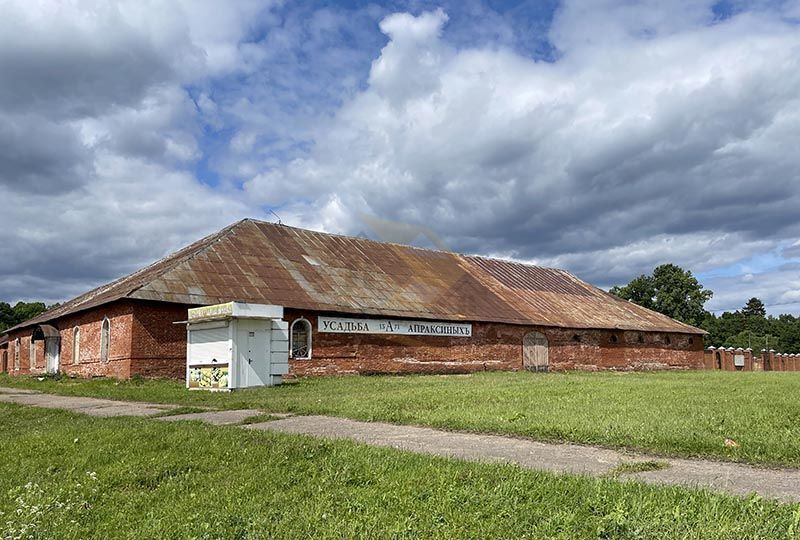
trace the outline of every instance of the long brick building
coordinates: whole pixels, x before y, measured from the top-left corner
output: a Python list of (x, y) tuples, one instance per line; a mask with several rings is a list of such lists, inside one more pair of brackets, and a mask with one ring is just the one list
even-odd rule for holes
[(141, 270), (78, 297), (7, 331), (0, 341), (3, 370), (15, 374), (55, 372), (81, 376), (152, 376), (185, 377), (186, 328), (176, 322), (185, 321), (189, 308), (232, 301), (280, 305), (290, 326), (290, 374), (297, 375), (358, 373), (467, 372), (481, 370), (650, 369), (703, 368), (703, 331), (610, 295), (561, 270), (315, 232), (246, 218)]

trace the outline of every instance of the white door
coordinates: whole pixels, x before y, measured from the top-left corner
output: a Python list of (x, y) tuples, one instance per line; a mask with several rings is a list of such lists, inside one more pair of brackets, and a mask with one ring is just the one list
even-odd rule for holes
[(45, 354), (46, 372), (49, 374), (54, 374), (58, 372), (59, 368), (60, 344), (60, 337), (47, 337), (45, 340)]
[(538, 332), (530, 332), (523, 337), (523, 365), (525, 369), (532, 371), (547, 371), (549, 366), (548, 349), (548, 342), (546, 337), (542, 334)]
[(237, 387), (263, 386), (269, 383), (269, 347), (268, 338), (270, 334), (267, 330), (269, 322), (249, 320), (238, 320), (237, 325), (238, 342), (237, 361)]

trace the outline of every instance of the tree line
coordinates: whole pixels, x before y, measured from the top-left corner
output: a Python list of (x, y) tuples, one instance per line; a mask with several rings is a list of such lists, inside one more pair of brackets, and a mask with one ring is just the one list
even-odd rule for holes
[(800, 318), (790, 314), (767, 315), (765, 305), (759, 298), (753, 297), (742, 308), (717, 315), (704, 309), (705, 303), (713, 296), (713, 292), (704, 288), (690, 272), (674, 264), (665, 264), (655, 268), (651, 274), (638, 276), (625, 285), (613, 287), (609, 292), (621, 298), (669, 316), (677, 320), (700, 328), (708, 332), (705, 341), (705, 346), (751, 348), (756, 351), (764, 349), (774, 349), (779, 352), (800, 352)]
[(8, 302), (0, 302), (0, 332), (23, 322), (37, 316), (47, 310), (59, 304), (48, 306), (41, 302), (18, 302), (12, 307)]

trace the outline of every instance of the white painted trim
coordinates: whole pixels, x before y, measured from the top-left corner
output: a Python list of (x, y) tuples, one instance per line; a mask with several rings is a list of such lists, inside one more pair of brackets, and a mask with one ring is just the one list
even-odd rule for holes
[(36, 343), (33, 339), (33, 335), (31, 335), (29, 339), (29, 368), (32, 372), (36, 367), (36, 347), (35, 343)]
[(76, 365), (80, 363), (80, 335), (81, 333), (80, 326), (73, 326), (72, 335), (72, 364)]
[[(106, 315), (101, 322), (100, 343), (100, 362), (106, 364), (110, 362), (111, 333), (111, 321)], [(104, 328), (107, 322), (108, 326), (108, 331), (106, 337), (105, 358), (103, 358), (103, 348)]]

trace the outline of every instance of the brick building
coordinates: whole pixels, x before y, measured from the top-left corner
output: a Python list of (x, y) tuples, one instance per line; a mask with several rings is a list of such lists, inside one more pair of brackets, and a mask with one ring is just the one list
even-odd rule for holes
[(91, 291), (7, 331), (0, 342), (4, 370), (14, 373), (62, 372), (80, 376), (185, 376), (186, 329), (176, 321), (185, 321), (189, 307), (235, 301), (282, 305), (291, 335), (290, 374), (465, 372), (490, 369), (516, 370), (681, 369), (703, 367), (703, 331), (615, 297), (561, 270), (328, 234), (246, 219), (207, 237), (139, 271)]

